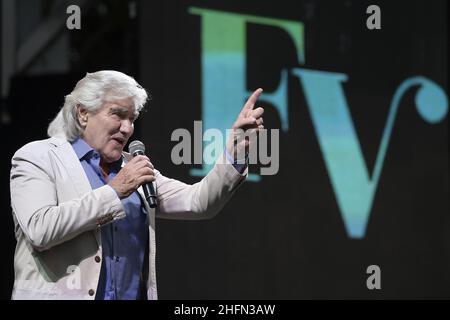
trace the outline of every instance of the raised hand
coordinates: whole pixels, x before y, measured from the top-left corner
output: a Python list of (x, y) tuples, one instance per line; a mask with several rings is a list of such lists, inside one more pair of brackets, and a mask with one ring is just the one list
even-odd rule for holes
[(250, 143), (254, 140), (249, 138), (256, 135), (257, 131), (264, 128), (262, 114), (263, 116), (264, 110), (261, 106), (254, 109), (254, 107), (259, 97), (264, 90), (260, 88), (253, 92), (245, 104), (232, 127), (232, 130), (227, 142), (227, 149), (229, 153), (236, 160), (239, 155), (247, 154), (250, 147)]

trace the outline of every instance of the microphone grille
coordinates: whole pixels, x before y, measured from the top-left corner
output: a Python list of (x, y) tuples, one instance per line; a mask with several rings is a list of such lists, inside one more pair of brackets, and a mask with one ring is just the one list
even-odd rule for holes
[(129, 153), (132, 155), (136, 154), (135, 153), (135, 152), (140, 151), (143, 153), (145, 153), (145, 146), (142, 142), (138, 140), (135, 140), (131, 142), (129, 146)]

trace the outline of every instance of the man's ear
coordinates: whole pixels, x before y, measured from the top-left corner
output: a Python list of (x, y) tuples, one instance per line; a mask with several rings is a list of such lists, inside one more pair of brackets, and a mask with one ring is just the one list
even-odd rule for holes
[(78, 104), (77, 107), (77, 119), (80, 125), (84, 128), (87, 126), (88, 116), (88, 112), (82, 105)]

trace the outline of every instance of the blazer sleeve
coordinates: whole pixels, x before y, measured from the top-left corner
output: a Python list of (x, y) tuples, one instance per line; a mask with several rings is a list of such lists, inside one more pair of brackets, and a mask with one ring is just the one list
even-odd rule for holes
[(208, 219), (214, 217), (223, 207), (242, 183), (246, 180), (248, 169), (246, 169), (241, 175), (226, 158), (222, 153), (209, 173), (200, 181), (191, 185), (164, 176), (160, 173), (156, 172), (156, 182), (158, 202), (158, 207), (156, 211), (156, 216), (160, 218), (174, 219), (193, 220)]
[(41, 151), (28, 145), (16, 151), (12, 159), (12, 165), (10, 177), (11, 204), (16, 225), (16, 232), (22, 232), (31, 245), (38, 251), (46, 250), (56, 245), (69, 240), (84, 232), (98, 228), (102, 225), (124, 217), (125, 213), (122, 203), (112, 188), (107, 185), (87, 193), (81, 197), (62, 203), (58, 203), (57, 190), (51, 168), (49, 150)]

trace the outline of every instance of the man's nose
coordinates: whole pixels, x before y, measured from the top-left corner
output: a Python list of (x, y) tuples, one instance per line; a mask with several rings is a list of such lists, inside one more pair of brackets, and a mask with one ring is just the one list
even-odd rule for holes
[(133, 131), (134, 126), (132, 121), (128, 120), (123, 120), (121, 123), (120, 131), (124, 134), (131, 134)]

